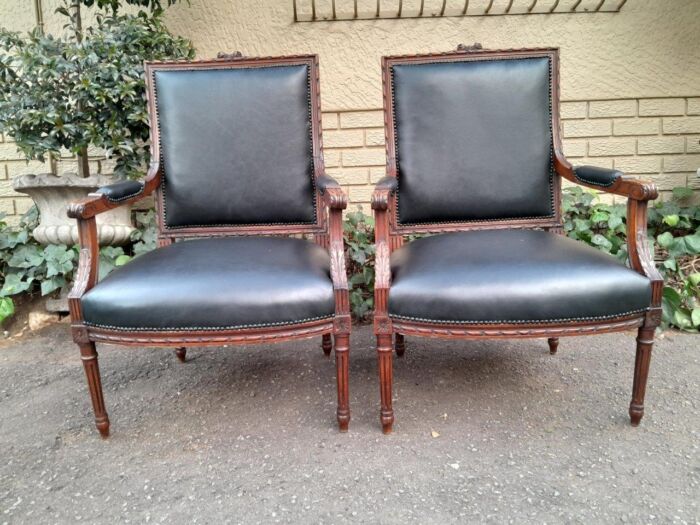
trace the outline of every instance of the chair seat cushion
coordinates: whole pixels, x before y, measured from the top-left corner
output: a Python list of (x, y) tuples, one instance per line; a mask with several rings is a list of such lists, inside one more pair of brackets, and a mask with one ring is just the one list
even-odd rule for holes
[(295, 323), (333, 316), (334, 310), (334, 297), (328, 253), (322, 247), (301, 239), (265, 237), (234, 237), (203, 239), (179, 242), (145, 254), (113, 272), (82, 297), (82, 310), (87, 325), (129, 330), (194, 330), (251, 328)]
[(389, 295), (389, 312), (391, 317), (447, 323), (517, 323), (601, 319), (643, 311), (649, 307), (651, 299), (651, 281), (611, 257), (581, 242), (548, 232), (529, 230), (484, 230), (480, 231), (450, 233), (421, 238), (395, 251), (391, 257), (393, 280)]

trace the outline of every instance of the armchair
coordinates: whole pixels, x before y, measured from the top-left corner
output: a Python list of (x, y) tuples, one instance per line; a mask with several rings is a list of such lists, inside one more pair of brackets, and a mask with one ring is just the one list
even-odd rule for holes
[[(628, 412), (635, 427), (643, 417), (645, 392), (655, 328), (660, 324), (662, 281), (647, 245), (646, 220), (647, 202), (658, 197), (654, 184), (626, 178), (618, 171), (587, 166), (573, 167), (562, 154), (559, 123), (558, 49), (493, 51), (461, 46), (454, 52), (430, 55), (387, 57), (382, 60), (387, 161), (387, 176), (377, 183), (372, 199), (376, 227), (375, 330), (377, 341), (381, 402), (380, 420), (385, 433), (391, 432), (394, 419), (392, 400), (392, 350), (401, 356), (405, 348), (404, 335), (466, 339), (547, 337), (551, 354), (557, 353), (559, 337), (638, 329), (632, 400)], [(560, 179), (626, 197), (629, 269), (601, 251), (563, 236)], [(436, 234), (404, 244), (405, 235)]]
[[(343, 252), (342, 213), (348, 202), (339, 185), (324, 173), (321, 138), (318, 58), (314, 55), (277, 58), (251, 59), (234, 56), (200, 62), (159, 62), (146, 64), (153, 161), (144, 182), (127, 181), (105, 187), (69, 207), (68, 214), (79, 222), (80, 258), (74, 285), (69, 297), (72, 335), (79, 347), (95, 415), (96, 427), (107, 438), (110, 425), (104, 402), (95, 343), (173, 347), (179, 360), (186, 361), (186, 347), (268, 343), (321, 336), (324, 353), (330, 354), (334, 337), (338, 398), (337, 419), (341, 432), (349, 425), (348, 362), (350, 323), (348, 288)], [(95, 215), (154, 194), (158, 226), (158, 248), (119, 268), (98, 284), (98, 248)]]

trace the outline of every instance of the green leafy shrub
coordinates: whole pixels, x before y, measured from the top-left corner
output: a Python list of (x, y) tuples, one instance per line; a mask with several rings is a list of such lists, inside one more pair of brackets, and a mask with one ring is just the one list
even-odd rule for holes
[[(149, 132), (143, 60), (188, 59), (194, 57), (194, 49), (188, 40), (170, 34), (164, 24), (158, 8), (153, 16), (142, 11), (135, 15), (110, 16), (98, 15), (96, 26), (83, 30), (75, 27), (76, 19), (66, 6), (57, 10), (68, 17), (72, 31), (64, 37), (45, 36), (37, 29), (26, 36), (0, 29), (0, 131), (14, 138), (20, 151), (29, 159), (59, 158), (62, 147), (84, 158), (89, 145), (102, 149), (115, 161), (115, 175), (123, 177), (136, 177), (142, 174), (149, 159)], [(98, 2), (112, 8), (113, 0), (103, 0)], [(132, 3), (149, 5), (149, 1), (132, 0)], [(160, 2), (150, 1), (150, 5), (160, 6)]]
[(374, 219), (360, 211), (348, 213), (344, 226), (344, 236), (346, 252), (347, 270), (349, 278), (350, 292), (350, 302), (353, 316), (359, 321), (365, 321), (373, 311), (374, 305), (373, 291), (374, 287)]

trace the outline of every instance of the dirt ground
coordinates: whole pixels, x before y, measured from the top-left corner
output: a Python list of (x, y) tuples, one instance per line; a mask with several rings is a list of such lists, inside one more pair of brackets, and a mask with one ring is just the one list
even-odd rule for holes
[(334, 362), (324, 357), (317, 339), (275, 346), (189, 349), (189, 361), (181, 365), (170, 350), (98, 346), (106, 401), (112, 424), (112, 436), (104, 442), (96, 433), (80, 360), (64, 322), (30, 334), (0, 342), (0, 523), (518, 523), (700, 523), (700, 337), (668, 332), (658, 340), (652, 361), (645, 417), (639, 429), (630, 427), (627, 415), (634, 357), (634, 333), (562, 339), (557, 356), (549, 356), (546, 340), (454, 342), (409, 338), (405, 358), (395, 360), (395, 434), (386, 437), (380, 432), (378, 383), (371, 328), (362, 326), (353, 332), (351, 354), (351, 432), (342, 435), (336, 431)]

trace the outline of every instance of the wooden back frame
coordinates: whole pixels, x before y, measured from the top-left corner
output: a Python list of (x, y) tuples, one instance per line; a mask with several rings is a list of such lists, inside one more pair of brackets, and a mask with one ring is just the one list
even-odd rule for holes
[[(156, 346), (175, 347), (178, 358), (185, 359), (185, 346), (218, 346), (226, 344), (256, 344), (322, 336), (322, 347), (327, 356), (335, 346), (338, 398), (337, 420), (341, 431), (347, 430), (350, 417), (348, 385), (348, 356), (351, 325), (347, 275), (345, 267), (342, 214), (347, 205), (347, 197), (338, 184), (326, 175), (323, 161), (318, 57), (313, 55), (255, 58), (245, 58), (236, 53), (212, 60), (146, 63), (148, 109), (151, 122), (151, 163), (140, 192), (114, 202), (99, 192), (69, 206), (68, 215), (78, 220), (80, 255), (73, 288), (69, 295), (72, 336), (80, 349), (94, 409), (97, 428), (105, 438), (109, 432), (109, 422), (103, 401), (95, 341), (130, 346)], [(315, 185), (316, 222), (311, 224), (255, 225), (167, 228), (165, 222), (161, 183), (163, 178), (155, 90), (153, 75), (156, 70), (204, 70), (265, 67), (276, 65), (308, 65), (310, 78), (311, 128), (314, 167), (313, 176), (316, 182), (323, 176), (325, 186)], [(331, 262), (331, 276), (335, 300), (335, 315), (330, 318), (278, 326), (239, 329), (207, 330), (145, 330), (133, 331), (93, 327), (85, 324), (81, 304), (81, 297), (98, 283), (99, 249), (95, 216), (121, 205), (131, 204), (150, 195), (155, 195), (158, 221), (158, 246), (163, 247), (181, 239), (197, 237), (256, 235), (310, 235), (315, 242), (329, 251)]]
[[(399, 177), (395, 147), (395, 126), (391, 67), (400, 64), (410, 64), (546, 57), (551, 61), (551, 112), (554, 216), (531, 219), (517, 219), (420, 224), (402, 224), (398, 222), (397, 193), (381, 181), (372, 195), (372, 206), (375, 216), (375, 306), (374, 323), (379, 361), (381, 404), (380, 418), (384, 432), (390, 432), (393, 424), (392, 391), (392, 349), (402, 356), (405, 348), (404, 335), (458, 339), (547, 337), (553, 354), (558, 344), (558, 337), (638, 329), (637, 357), (630, 415), (634, 424), (639, 423), (643, 413), (643, 402), (654, 330), (660, 324), (663, 280), (656, 268), (647, 240), (647, 203), (659, 195), (654, 184), (620, 176), (611, 186), (601, 187), (589, 184), (577, 177), (573, 167), (563, 154), (560, 131), (559, 96), (559, 57), (557, 48), (493, 50), (482, 49), (480, 43), (473, 46), (460, 46), (454, 51), (433, 54), (392, 56), (382, 58), (382, 69), (387, 170), (385, 180)], [(561, 178), (583, 186), (627, 197), (627, 239), (630, 267), (651, 280), (652, 298), (647, 311), (630, 315), (596, 320), (519, 323), (441, 323), (392, 318), (387, 310), (391, 283), (390, 255), (392, 251), (402, 246), (406, 235), (492, 229), (537, 228), (564, 235), (561, 204)]]

